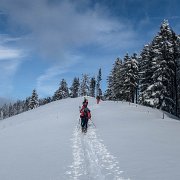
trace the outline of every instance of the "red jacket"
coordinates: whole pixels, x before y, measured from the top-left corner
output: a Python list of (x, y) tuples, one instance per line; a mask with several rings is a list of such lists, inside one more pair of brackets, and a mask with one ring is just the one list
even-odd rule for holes
[(91, 113), (89, 109), (88, 110), (87, 106), (83, 105), (80, 111), (80, 116), (81, 118), (85, 116), (86, 112), (87, 113), (86, 118), (87, 116), (89, 120), (91, 117)]

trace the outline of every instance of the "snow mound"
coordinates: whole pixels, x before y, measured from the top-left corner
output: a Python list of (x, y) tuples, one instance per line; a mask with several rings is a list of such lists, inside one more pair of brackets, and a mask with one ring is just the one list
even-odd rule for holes
[(154, 109), (124, 102), (114, 102), (110, 101), (97, 104), (95, 99), (88, 97), (89, 105), (92, 115), (93, 125), (90, 120), (87, 134), (82, 134), (79, 125), (79, 107), (82, 104), (83, 98), (77, 98), (60, 100), (4, 120), (0, 120), (0, 179), (7, 180), (72, 180), (87, 180), (91, 179), (104, 180), (117, 180), (130, 179), (145, 180), (160, 179), (167, 180), (171, 179), (176, 180), (180, 180), (180, 122), (171, 118), (166, 115), (162, 120), (163, 114), (161, 111)]

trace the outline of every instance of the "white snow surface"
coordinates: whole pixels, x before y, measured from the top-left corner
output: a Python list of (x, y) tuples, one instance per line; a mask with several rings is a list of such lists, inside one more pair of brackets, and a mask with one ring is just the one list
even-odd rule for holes
[(79, 98), (65, 99), (48, 104), (35, 109), (4, 120), (0, 120), (0, 180), (123, 180), (127, 179), (136, 180), (180, 180), (180, 121), (166, 115), (162, 120), (163, 114), (161, 111), (147, 107), (123, 102), (101, 101), (100, 104), (96, 104), (96, 99), (88, 97), (89, 105), (92, 115), (92, 121), (90, 121), (87, 134), (82, 134), (78, 124), (79, 120), (79, 107), (82, 103), (83, 97)]

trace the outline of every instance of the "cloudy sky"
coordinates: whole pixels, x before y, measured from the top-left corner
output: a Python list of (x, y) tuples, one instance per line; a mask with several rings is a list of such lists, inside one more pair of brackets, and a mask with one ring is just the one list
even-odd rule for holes
[(86, 73), (91, 77), (97, 74), (99, 68), (102, 68), (103, 80), (102, 88), (105, 89), (106, 79), (116, 58), (119, 57), (123, 58), (127, 51), (130, 55), (135, 52), (139, 53), (145, 44), (151, 41), (154, 36), (159, 30), (160, 25), (163, 19), (168, 19), (171, 26), (176, 33), (180, 35), (180, 3), (176, 0), (0, 0), (0, 93), (0, 97), (18, 99), (24, 99), (31, 95), (33, 89), (36, 89), (40, 97), (52, 96), (54, 92), (57, 88), (61, 79), (65, 78), (70, 87), (72, 81), (75, 76), (81, 78), (82, 73)]

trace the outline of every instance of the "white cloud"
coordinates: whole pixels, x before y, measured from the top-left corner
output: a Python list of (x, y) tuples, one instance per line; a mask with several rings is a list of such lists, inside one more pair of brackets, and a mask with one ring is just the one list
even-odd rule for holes
[[(119, 19), (115, 19), (109, 16), (107, 8), (96, 5), (92, 7), (89, 6), (90, 0), (71, 1), (71, 0), (54, 1), (50, 0), (33, 0), (29, 1), (21, 0), (1, 0), (1, 7), (4, 8), (4, 13), (8, 14), (8, 20), (10, 28), (17, 30), (20, 29), (26, 32), (26, 38), (20, 38), (18, 42), (23, 48), (27, 48), (32, 50), (45, 59), (53, 63), (41, 76), (37, 78), (37, 89), (43, 94), (54, 91), (55, 85), (55, 80), (59, 81), (58, 77), (63, 73), (70, 71), (72, 65), (78, 62), (83, 62), (84, 58), (79, 58), (85, 55), (87, 50), (85, 47), (95, 49), (97, 54), (96, 58), (90, 60), (96, 64), (98, 61), (98, 50), (106, 52), (111, 52), (129, 48), (130, 46), (134, 46), (136, 42), (136, 35), (130, 24), (126, 20), (126, 22)], [(9, 58), (15, 56), (21, 56), (21, 51), (12, 50), (7, 53), (2, 51), (3, 56)], [(83, 52), (79, 50), (83, 48)]]
[(24, 53), (22, 49), (16, 48), (9, 45), (9, 44), (14, 42), (18, 42), (21, 38), (17, 37), (19, 38), (15, 37), (10, 37), (9, 35), (5, 34), (0, 34), (0, 60), (13, 59), (19, 59), (23, 57), (24, 55)]
[(0, 60), (0, 83), (1, 81), (0, 86), (1, 91), (0, 94), (2, 96), (8, 96), (12, 93), (13, 87), (12, 82), (13, 84), (13, 78), (19, 67), (21, 62), (18, 60), (7, 59), (4, 61)]
[(1, 81), (0, 88), (1, 90), (0, 95), (7, 96), (12, 93), (13, 88), (12, 81), (14, 76), (18, 70), (22, 61), (22, 57), (24, 57), (24, 54), (22, 50), (20, 49), (15, 48), (11, 47), (8, 46), (8, 43), (13, 41), (17, 41), (17, 38), (13, 38), (6, 35), (0, 35), (0, 83)]
[(22, 51), (17, 49), (8, 48), (6, 47), (0, 46), (0, 60), (13, 59), (17, 59), (22, 57)]
[[(94, 6), (94, 8), (89, 8), (88, 3), (84, 1), (80, 1), (81, 3), (69, 1), (62, 1), (55, 4), (53, 1), (41, 0), (36, 1), (36, 0), (27, 1), (21, 0), (11, 0), (2, 0), (1, 6), (6, 8), (8, 12), (11, 19), (12, 24), (20, 25), (20, 27), (24, 27), (30, 32), (28, 40), (22, 43), (28, 44), (34, 47), (43, 57), (50, 58), (50, 57), (55, 60), (63, 61), (63, 54), (70, 50), (72, 51), (78, 48), (83, 47), (87, 45), (95, 45), (100, 48), (106, 48), (110, 50), (116, 48), (116, 49), (125, 48), (130, 45), (132, 45), (135, 34), (130, 25), (126, 22), (119, 20), (114, 19), (108, 16), (108, 9), (97, 6)], [(78, 6), (83, 7), (84, 4), (84, 9), (80, 11)]]

